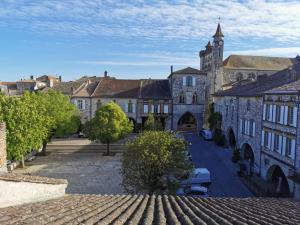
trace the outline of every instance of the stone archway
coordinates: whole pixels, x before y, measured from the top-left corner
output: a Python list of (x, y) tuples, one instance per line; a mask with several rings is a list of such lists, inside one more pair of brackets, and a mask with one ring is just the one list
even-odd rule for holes
[(183, 114), (178, 121), (177, 126), (177, 130), (184, 131), (197, 131), (197, 122), (196, 118), (192, 113), (188, 112), (187, 112)]
[(287, 179), (282, 169), (277, 165), (273, 165), (268, 169), (267, 174), (267, 180), (269, 184), (269, 194), (271, 194), (271, 196), (285, 197), (289, 197), (290, 195), (289, 185)]
[(252, 148), (249, 143), (244, 143), (242, 147), (242, 156), (244, 161), (245, 161), (248, 168), (248, 173), (251, 177), (253, 175), (254, 171), (254, 166), (255, 158), (254, 153)]
[(228, 142), (230, 146), (230, 147), (235, 148), (236, 146), (236, 140), (234, 132), (232, 128), (233, 127), (230, 127), (227, 132), (227, 136)]

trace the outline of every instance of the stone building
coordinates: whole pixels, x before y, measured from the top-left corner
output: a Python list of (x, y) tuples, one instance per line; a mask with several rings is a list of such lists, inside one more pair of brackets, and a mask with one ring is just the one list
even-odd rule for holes
[(244, 85), (236, 86), (230, 89), (218, 92), (214, 94), (213, 100), (215, 104), (215, 110), (221, 114), (223, 119), (222, 124), (222, 129), (227, 139), (227, 143), (234, 148), (237, 147), (241, 153), (241, 158), (249, 163), (249, 172), (257, 174), (267, 181), (270, 186), (270, 192), (278, 192), (282, 194), (300, 198), (299, 177), (300, 161), (297, 161), (300, 155), (300, 150), (298, 150), (297, 132), (300, 127), (298, 104), (298, 88), (300, 91), (300, 62), (287, 69), (278, 72), (272, 75), (259, 77), (257, 80)]

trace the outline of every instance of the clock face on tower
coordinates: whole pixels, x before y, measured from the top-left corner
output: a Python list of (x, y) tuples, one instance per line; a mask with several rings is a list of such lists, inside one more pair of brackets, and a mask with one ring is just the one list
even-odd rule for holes
[(223, 45), (223, 41), (219, 41), (219, 45)]

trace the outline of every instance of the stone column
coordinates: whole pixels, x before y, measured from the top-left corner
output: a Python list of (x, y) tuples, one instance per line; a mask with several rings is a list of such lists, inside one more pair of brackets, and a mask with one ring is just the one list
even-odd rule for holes
[(5, 123), (1, 122), (0, 123), (0, 172), (7, 172), (7, 160), (6, 143), (6, 128)]

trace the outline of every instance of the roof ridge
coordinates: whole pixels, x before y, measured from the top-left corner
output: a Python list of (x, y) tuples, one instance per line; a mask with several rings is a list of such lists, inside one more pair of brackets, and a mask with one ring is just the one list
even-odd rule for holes
[(100, 78), (100, 81), (99, 79), (98, 83), (95, 88), (92, 94), (91, 93), (91, 97), (94, 97), (95, 95), (96, 89), (97, 91), (98, 86), (100, 86), (100, 82), (101, 83), (103, 79)]

